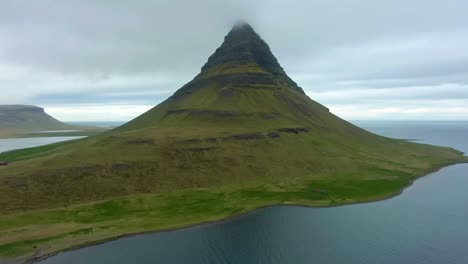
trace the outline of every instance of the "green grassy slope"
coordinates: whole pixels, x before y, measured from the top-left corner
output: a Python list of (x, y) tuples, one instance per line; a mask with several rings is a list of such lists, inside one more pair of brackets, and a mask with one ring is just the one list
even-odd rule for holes
[(326, 108), (306, 96), (300, 87), (287, 76), (266, 44), (248, 25), (233, 28), (221, 47), (211, 56), (199, 75), (164, 102), (127, 124), (116, 129), (79, 141), (0, 154), (0, 158), (13, 162), (0, 170), (0, 256), (15, 256), (41, 249), (41, 254), (128, 233), (175, 227), (221, 218), (265, 205), (291, 203), (325, 206), (378, 199), (394, 195), (414, 179), (446, 165), (466, 161), (462, 153), (450, 148), (431, 146), (377, 136), (359, 128), (335, 116)]

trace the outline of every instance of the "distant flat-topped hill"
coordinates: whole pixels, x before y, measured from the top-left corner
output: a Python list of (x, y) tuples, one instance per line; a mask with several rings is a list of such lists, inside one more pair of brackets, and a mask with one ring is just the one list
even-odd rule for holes
[[(208, 60), (198, 75), (163, 102), (134, 120), (118, 128), (75, 142), (0, 154), (0, 159), (11, 163), (0, 168), (0, 214), (6, 215), (3, 227), (0, 220), (0, 234), (15, 234), (4, 239), (8, 244), (0, 249), (0, 255), (18, 254), (31, 251), (32, 245), (43, 254), (69, 246), (100, 240), (128, 233), (167, 228), (213, 220), (272, 204), (304, 204), (325, 206), (381, 199), (398, 193), (414, 179), (446, 165), (466, 161), (462, 153), (454, 149), (420, 144), (378, 136), (351, 124), (334, 115), (324, 106), (314, 101), (286, 74), (267, 44), (248, 24), (238, 24), (230, 31), (222, 44)], [(28, 219), (38, 219), (34, 224)]]
[(46, 133), (34, 134), (35, 133), (45, 131), (89, 130), (91, 127), (84, 127), (67, 124), (60, 121), (47, 114), (43, 108), (31, 105), (0, 105), (0, 137), (7, 137), (25, 135), (46, 135)]
[(52, 117), (45, 112), (43, 108), (31, 105), (0, 105), (0, 129), (8, 129), (27, 130), (32, 131), (51, 130), (72, 129), (74, 126), (63, 123)]

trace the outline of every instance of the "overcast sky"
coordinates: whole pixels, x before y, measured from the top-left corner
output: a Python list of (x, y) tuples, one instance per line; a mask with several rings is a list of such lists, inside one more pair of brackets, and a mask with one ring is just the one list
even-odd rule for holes
[(64, 121), (84, 121), (129, 120), (162, 101), (195, 76), (207, 59), (221, 43), (234, 22), (242, 20), (248, 21), (269, 45), (283, 67), (310, 97), (330, 108), (332, 112), (348, 120), (365, 119), (468, 119), (468, 0), (340, 0), (268, 1), (238, 0), (168, 1), (88, 0), (62, 1), (0, 0), (0, 104), (32, 104), (45, 107), (47, 112)]

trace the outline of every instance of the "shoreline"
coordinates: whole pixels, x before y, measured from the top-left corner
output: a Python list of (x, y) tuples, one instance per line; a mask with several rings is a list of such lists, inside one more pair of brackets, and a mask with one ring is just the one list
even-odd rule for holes
[(230, 221), (246, 216), (262, 209), (274, 207), (287, 206), (309, 208), (326, 208), (346, 206), (379, 202), (391, 199), (400, 195), (408, 188), (412, 186), (417, 180), (430, 175), (442, 169), (455, 165), (468, 163), (468, 159), (467, 159), (466, 155), (464, 160), (456, 161), (439, 166), (432, 169), (426, 173), (420, 176), (416, 176), (412, 179), (404, 186), (394, 193), (373, 199), (358, 201), (353, 201), (329, 205), (325, 205), (293, 203), (269, 204), (257, 207), (222, 218), (221, 219), (204, 221), (199, 223), (183, 225), (177, 227), (162, 229), (138, 232), (119, 235), (104, 239), (78, 245), (41, 255), (40, 250), (29, 256), (22, 256), (10, 259), (0, 259), (0, 264), (28, 263), (29, 264), (36, 263), (58, 255), (67, 252), (78, 250), (83, 248), (97, 246), (109, 242), (130, 237), (168, 232), (177, 231), (189, 228), (201, 227), (209, 225), (221, 224)]

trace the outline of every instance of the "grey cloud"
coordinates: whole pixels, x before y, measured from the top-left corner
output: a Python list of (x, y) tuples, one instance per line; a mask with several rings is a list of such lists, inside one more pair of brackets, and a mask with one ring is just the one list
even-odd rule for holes
[(267, 40), (286, 66), (297, 63), (299, 58), (319, 59), (321, 55), (334, 48), (358, 45), (367, 41), (391, 36), (400, 37), (411, 36), (416, 33), (452, 30), (468, 26), (463, 10), (468, 9), (468, 3), (464, 1), (386, 1), (357, 0), (347, 1), (240, 1), (227, 0), (182, 1), (30, 1), (21, 0), (2, 2), (0, 10), (1, 36), (9, 40), (3, 44), (5, 61), (50, 68), (58, 71), (98, 74), (106, 74), (148, 70), (183, 71), (188, 67), (198, 69), (219, 44), (232, 23), (240, 17), (249, 20)]
[[(159, 1), (59, 1), (43, 1), (39, 2), (21, 1), (4, 3), (5, 7), (0, 8), (1, 36), (9, 41), (0, 45), (4, 48), (3, 59), (8, 62), (35, 66), (63, 72), (104, 76), (117, 73), (124, 74), (135, 72), (158, 70), (167, 71), (185, 71), (187, 66), (192, 67), (195, 62), (199, 68), (211, 51), (219, 44), (221, 37), (234, 19), (236, 6), (224, 1), (204, 1), (201, 5), (194, 1)], [(209, 17), (206, 13), (210, 10), (214, 11)], [(206, 53), (201, 56), (200, 51)]]
[[(82, 103), (123, 103), (126, 98), (133, 103), (148, 104), (172, 93), (196, 75), (208, 57), (222, 41), (224, 36), (237, 19), (247, 20), (270, 45), (273, 51), (288, 73), (310, 94), (328, 91), (365, 90), (369, 93), (361, 98), (372, 97), (383, 104), (392, 104), (385, 100), (391, 92), (386, 88), (418, 90), (422, 86), (427, 86), (444, 95), (443, 84), (468, 85), (468, 20), (466, 16), (468, 2), (464, 0), (433, 1), (413, 0), (377, 1), (373, 0), (325, 1), (210, 0), (198, 1), (179, 0), (169, 1), (84, 0), (0, 1), (0, 69), (7, 73), (0, 74), (0, 90), (7, 90), (8, 98), (0, 98), (0, 103), (37, 103), (59, 104), (61, 100)], [(428, 100), (432, 96), (421, 91), (412, 95), (413, 100)], [(465, 96), (463, 91), (444, 94), (448, 97)], [(7, 75), (16, 68), (24, 69), (24, 73)], [(387, 94), (369, 92), (377, 89), (384, 90)], [(129, 89), (133, 95), (121, 95)]]
[(118, 105), (135, 104), (154, 105), (162, 101), (172, 94), (168, 92), (162, 92), (155, 91), (151, 92), (140, 92), (118, 93), (113, 93), (109, 94), (105, 93), (65, 93), (43, 94), (38, 94), (32, 102), (36, 104), (55, 104), (59, 105), (68, 104), (103, 104)]
[(347, 105), (351, 104), (362, 105), (368, 105), (377, 104), (382, 106), (386, 106), (400, 104), (421, 104), (419, 103), (437, 105), (437, 101), (453, 101), (455, 106), (459, 100), (463, 100), (464, 102), (468, 102), (468, 85), (448, 84), (441, 84), (443, 85), (431, 86), (420, 86), (396, 88), (370, 89), (360, 89), (355, 87), (351, 87), (347, 90), (312, 93), (311, 94), (312, 96), (327, 104), (334, 104)]

